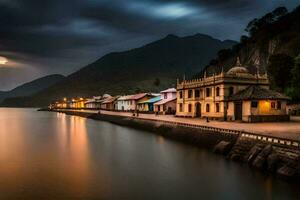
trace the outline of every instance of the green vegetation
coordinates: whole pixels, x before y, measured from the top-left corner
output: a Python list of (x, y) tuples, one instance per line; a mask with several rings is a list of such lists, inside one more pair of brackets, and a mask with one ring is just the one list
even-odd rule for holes
[(211, 73), (221, 71), (221, 67), (226, 71), (230, 69), (234, 64), (238, 56), (240, 57), (243, 65), (248, 67), (249, 71), (252, 73), (256, 73), (257, 66), (261, 74), (267, 72), (270, 78), (271, 88), (284, 93), (292, 97), (293, 101), (300, 101), (299, 82), (300, 84), (299, 65), (300, 43), (300, 5), (294, 10), (289, 13), (285, 7), (280, 7), (269, 13), (259, 18), (254, 19), (249, 22), (245, 29), (248, 33), (248, 36), (244, 35), (240, 37), (240, 43), (236, 44), (230, 49), (219, 50), (217, 58), (213, 59), (208, 66), (204, 69), (207, 73)]
[(267, 67), (267, 71), (270, 76), (270, 82), (274, 89), (276, 89), (281, 92), (284, 92), (286, 88), (290, 86), (291, 82), (292, 75), (291, 71), (294, 65), (294, 60), (291, 56), (284, 54), (273, 54), (269, 59), (269, 63)]

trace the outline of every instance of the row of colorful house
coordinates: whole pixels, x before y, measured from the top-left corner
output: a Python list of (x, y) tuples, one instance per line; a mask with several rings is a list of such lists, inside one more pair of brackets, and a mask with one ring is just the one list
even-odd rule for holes
[(53, 103), (49, 106), (52, 110), (53, 108), (60, 109), (58, 108), (72, 109), (94, 109), (98, 110), (100, 109), (104, 110), (125, 111), (155, 112), (159, 113), (170, 114), (175, 114), (176, 110), (176, 88), (169, 88), (169, 89), (162, 91), (158, 94), (154, 93), (142, 93), (130, 95), (120, 96), (112, 96), (108, 94), (104, 94), (103, 96), (95, 96), (91, 98), (76, 98), (68, 100), (69, 99), (65, 98), (61, 101), (56, 101), (58, 102)]
[(252, 74), (241, 64), (238, 57), (236, 64), (228, 72), (221, 71), (221, 72), (208, 75), (205, 72), (203, 77), (197, 79), (177, 81), (176, 89), (172, 88), (162, 91), (158, 94), (152, 93), (144, 93), (122, 96), (117, 96), (113, 97), (109, 95), (105, 95), (88, 99), (79, 98), (68, 101), (65, 98), (64, 101), (50, 105), (56, 108), (103, 109), (107, 110), (126, 111), (155, 112), (175, 114), (178, 117), (208, 118), (229, 121), (260, 122), (263, 121), (285, 121), (289, 120), (289, 115), (287, 111), (287, 103), (290, 98), (275, 91), (270, 90), (269, 81), (267, 74)]

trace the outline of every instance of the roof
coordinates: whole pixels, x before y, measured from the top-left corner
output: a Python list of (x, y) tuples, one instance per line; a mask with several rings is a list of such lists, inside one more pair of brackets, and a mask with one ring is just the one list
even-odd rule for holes
[(176, 92), (176, 89), (174, 88), (169, 88), (160, 92), (161, 93), (172, 93)]
[(159, 96), (155, 96), (157, 97), (154, 97), (150, 99), (143, 101), (139, 102), (139, 104), (150, 103), (154, 103), (161, 100), (161, 97)]
[(249, 73), (249, 72), (245, 67), (237, 66), (232, 68), (226, 73), (230, 74), (243, 73)]
[(118, 101), (121, 100), (119, 101), (124, 100), (128, 100), (132, 99), (133, 95), (127, 95), (125, 96), (121, 96), (119, 99), (118, 97)]
[(251, 74), (249, 72), (247, 68), (243, 66), (242, 65), (238, 56), (236, 62), (235, 66), (234, 66), (225, 74), (230, 75), (241, 77), (249, 78), (253, 78), (255, 77)]
[(178, 98), (174, 97), (172, 98), (166, 99), (162, 99), (162, 100), (155, 103), (154, 105), (162, 105), (175, 100)]
[(119, 98), (117, 97), (119, 96), (114, 97), (113, 98), (112, 96), (107, 98), (101, 103), (104, 104), (112, 103)]
[(131, 95), (122, 96), (117, 100), (138, 100), (146, 96), (147, 95), (149, 94), (147, 93), (141, 93), (137, 94)]
[(139, 93), (141, 94), (137, 94), (133, 95), (132, 99), (135, 100), (141, 99), (142, 98), (146, 96), (148, 94), (146, 93)]
[(108, 98), (112, 97), (112, 96), (108, 94), (105, 94), (101, 97), (104, 98)]
[(267, 89), (261, 87), (256, 85), (252, 85), (241, 91), (233, 95), (228, 98), (229, 101), (244, 100), (264, 100), (262, 99), (271, 100), (289, 100), (290, 98), (280, 93)]

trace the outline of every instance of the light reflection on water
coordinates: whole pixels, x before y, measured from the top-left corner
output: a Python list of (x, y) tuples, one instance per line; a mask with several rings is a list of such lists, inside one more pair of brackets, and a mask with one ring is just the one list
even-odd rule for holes
[(58, 113), (38, 112), (32, 109), (8, 109), (0, 108), (0, 199), (201, 199), (297, 199), (299, 193), (296, 185), (266, 177), (239, 164), (227, 161), (223, 158), (201, 149), (175, 142), (153, 134), (107, 123)]

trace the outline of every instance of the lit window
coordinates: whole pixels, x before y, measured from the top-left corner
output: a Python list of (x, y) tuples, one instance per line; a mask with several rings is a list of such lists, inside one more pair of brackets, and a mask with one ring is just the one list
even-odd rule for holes
[(274, 109), (275, 109), (276, 105), (276, 102), (272, 101), (271, 104), (271, 108)]

